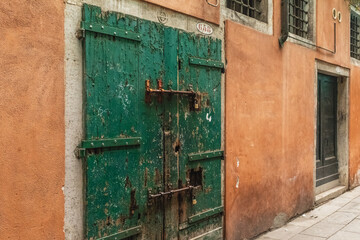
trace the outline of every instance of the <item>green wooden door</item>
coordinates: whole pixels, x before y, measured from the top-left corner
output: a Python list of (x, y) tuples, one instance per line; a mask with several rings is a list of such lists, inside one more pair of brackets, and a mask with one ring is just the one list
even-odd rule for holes
[(152, 22), (113, 12), (102, 12), (100, 8), (84, 4), (82, 27), (85, 31), (83, 47), (84, 51), (84, 122), (85, 138), (82, 142), (81, 147), (85, 163), (85, 233), (87, 239), (187, 239), (202, 235), (213, 239), (222, 238), (221, 165), (221, 70), (224, 66), (221, 62), (221, 40), (198, 36)]
[(335, 77), (322, 74), (318, 74), (318, 101), (317, 134), (317, 143), (316, 154), (317, 158), (316, 165), (316, 186), (322, 185), (339, 178), (337, 152), (337, 78)]

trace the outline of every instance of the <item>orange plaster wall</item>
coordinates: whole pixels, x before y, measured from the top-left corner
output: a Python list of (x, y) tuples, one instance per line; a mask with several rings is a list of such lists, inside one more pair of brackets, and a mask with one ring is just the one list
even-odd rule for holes
[(331, 11), (334, 7), (343, 13), (343, 22), (337, 25), (337, 51), (336, 55), (320, 50), (314, 50), (287, 41), (283, 49), (279, 49), (278, 40), (280, 33), (280, 1), (274, 1), (274, 36), (269, 36), (237, 23), (227, 21), (225, 37), (227, 67), (226, 74), (225, 145), (226, 158), (225, 167), (225, 206), (226, 236), (228, 240), (250, 238), (267, 230), (271, 227), (311, 208), (314, 201), (314, 185), (313, 172), (314, 168), (315, 100), (315, 60), (319, 59), (351, 69), (350, 89), (350, 179), (352, 185), (354, 173), (359, 169), (360, 141), (357, 129), (360, 122), (353, 112), (360, 113), (360, 98), (352, 97), (356, 92), (360, 92), (360, 85), (357, 80), (360, 76), (360, 70), (350, 65), (349, 48), (349, 17), (348, 8), (343, 1), (331, 0), (327, 1), (317, 1), (317, 45), (333, 50), (333, 22)]
[(360, 93), (360, 67), (352, 67), (351, 71), (350, 82), (350, 130), (349, 134), (350, 156), (349, 164), (350, 186), (352, 188), (356, 186), (360, 185)]
[(45, 0), (30, 1), (18, 0), (0, 1), (0, 127), (1, 131), (0, 146), (0, 239), (64, 239), (63, 227), (64, 223), (64, 198), (62, 190), (64, 183), (64, 19), (64, 1), (60, 0), (51, 1)]
[[(219, 24), (220, 20), (220, 4), (216, 7), (211, 6), (205, 2), (207, 0), (142, 0), (144, 1), (156, 4), (173, 10), (182, 13), (201, 19), (205, 20), (212, 23)], [(208, 0), (209, 3), (216, 4), (216, 2), (221, 0)]]

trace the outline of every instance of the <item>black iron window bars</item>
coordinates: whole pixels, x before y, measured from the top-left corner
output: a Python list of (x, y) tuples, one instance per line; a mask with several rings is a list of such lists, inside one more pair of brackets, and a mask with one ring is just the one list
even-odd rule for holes
[(350, 53), (351, 57), (355, 58), (359, 60), (360, 60), (360, 52), (359, 54), (360, 46), (360, 25), (359, 27), (360, 21), (360, 16), (354, 12), (352, 10), (351, 15), (350, 34)]
[(227, 0), (227, 7), (235, 11), (243, 14), (256, 19), (259, 20), (260, 20), (262, 12), (261, 13), (260, 6), (260, 2), (263, 0)]
[(309, 16), (308, 18), (309, 11), (308, 13), (309, 5), (309, 0), (289, 0), (289, 32), (304, 38), (308, 37)]

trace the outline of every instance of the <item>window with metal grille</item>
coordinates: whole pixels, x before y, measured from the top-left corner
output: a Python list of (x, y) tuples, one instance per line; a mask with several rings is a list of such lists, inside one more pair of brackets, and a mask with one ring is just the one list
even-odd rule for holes
[(289, 0), (289, 32), (304, 38), (308, 38), (309, 18), (309, 0)]
[(353, 11), (351, 11), (351, 15), (350, 34), (350, 53), (351, 57), (355, 58), (360, 60), (360, 51), (359, 53), (360, 47), (360, 25), (359, 27), (360, 21), (360, 16)]
[(235, 11), (243, 14), (261, 21), (264, 21), (264, 10), (263, 8), (265, 0), (227, 0), (227, 8), (229, 8)]

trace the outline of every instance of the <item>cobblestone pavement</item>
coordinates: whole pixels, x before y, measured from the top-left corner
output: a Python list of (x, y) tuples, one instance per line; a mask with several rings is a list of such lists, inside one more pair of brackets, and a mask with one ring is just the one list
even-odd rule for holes
[(295, 240), (323, 240), (327, 239), (332, 240), (360, 240), (360, 186), (350, 191), (345, 193), (340, 196), (301, 216), (293, 220), (284, 226), (280, 228), (265, 234), (257, 238), (257, 240), (284, 240), (288, 239)]

